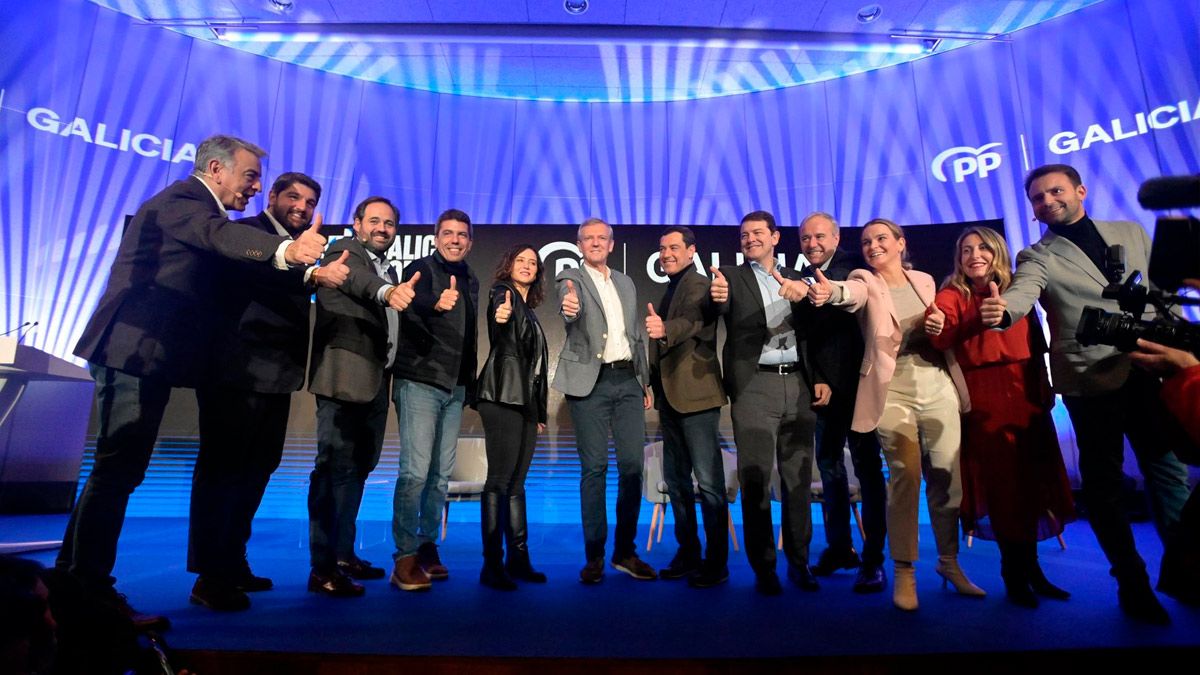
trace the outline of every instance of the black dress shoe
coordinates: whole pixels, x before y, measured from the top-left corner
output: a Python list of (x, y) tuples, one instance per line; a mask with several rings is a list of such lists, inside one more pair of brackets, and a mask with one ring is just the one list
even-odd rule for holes
[(1121, 609), (1130, 617), (1155, 625), (1170, 625), (1170, 617), (1159, 601), (1147, 580), (1138, 582), (1126, 582), (1119, 585), (1118, 596)]
[(716, 586), (727, 581), (729, 575), (727, 566), (722, 566), (718, 568), (705, 565), (701, 567), (700, 571), (688, 578), (688, 586), (695, 588), (708, 588)]
[(364, 595), (365, 587), (356, 583), (338, 568), (328, 573), (321, 573), (314, 569), (310, 574), (307, 587), (308, 591), (339, 598), (359, 597)]
[(762, 594), (770, 596), (778, 596), (782, 595), (783, 591), (780, 581), (777, 575), (773, 570), (756, 574), (756, 580), (755, 587), (756, 591)]
[(164, 616), (140, 612), (130, 605), (125, 595), (117, 592), (114, 588), (109, 587), (95, 593), (91, 596), (96, 602), (113, 610), (120, 615), (125, 617), (140, 631), (152, 630), (157, 631), (164, 631), (169, 629), (171, 625), (169, 619)]
[(249, 609), (251, 603), (247, 595), (243, 592), (237, 589), (234, 583), (199, 577), (192, 588), (189, 600), (191, 604), (197, 604), (218, 611), (240, 611)]
[(381, 579), (386, 576), (386, 571), (381, 568), (373, 567), (370, 562), (356, 557), (354, 560), (346, 562), (338, 562), (337, 567), (346, 576), (352, 579), (361, 580), (368, 580)]
[(818, 576), (829, 576), (841, 569), (854, 569), (860, 567), (861, 561), (857, 552), (852, 549), (838, 550), (827, 548), (821, 555), (816, 565), (811, 566), (812, 573)]
[(247, 569), (243, 576), (239, 577), (234, 583), (236, 589), (245, 593), (266, 591), (273, 589), (273, 582), (270, 578), (257, 576)]
[(802, 567), (789, 566), (787, 574), (790, 581), (805, 591), (814, 592), (819, 590), (819, 584), (810, 566), (806, 565)]
[(659, 576), (665, 580), (675, 580), (689, 577), (701, 571), (702, 567), (702, 560), (694, 557), (676, 555), (672, 560), (667, 567), (663, 568), (659, 571)]
[(887, 587), (887, 578), (882, 565), (883, 564), (865, 563), (859, 568), (853, 588), (853, 593), (872, 593), (881, 592)]
[(590, 585), (598, 584), (603, 578), (605, 572), (604, 567), (604, 561), (602, 557), (589, 560), (585, 567), (580, 571), (580, 581), (585, 584)]

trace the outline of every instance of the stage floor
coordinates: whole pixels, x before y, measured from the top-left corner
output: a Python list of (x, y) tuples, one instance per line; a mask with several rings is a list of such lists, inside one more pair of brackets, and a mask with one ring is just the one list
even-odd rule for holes
[[(1049, 578), (1074, 593), (1068, 602), (1045, 600), (1039, 610), (1022, 609), (1005, 601), (995, 543), (978, 541), (960, 554), (961, 565), (989, 595), (981, 601), (943, 590), (934, 569), (933, 535), (924, 527), (917, 572), (920, 610), (909, 615), (893, 608), (889, 594), (853, 595), (853, 572), (842, 572), (821, 580), (821, 591), (809, 594), (787, 583), (782, 597), (764, 597), (753, 591), (753, 576), (742, 552), (731, 552), (730, 583), (708, 590), (691, 589), (682, 581), (639, 582), (611, 569), (599, 586), (584, 586), (577, 581), (583, 558), (579, 526), (531, 524), (533, 561), (551, 578), (546, 585), (524, 584), (514, 593), (497, 592), (479, 585), (480, 547), (477, 525), (453, 523), (441, 551), (452, 577), (426, 593), (402, 593), (381, 580), (368, 583), (365, 598), (335, 600), (306, 592), (306, 522), (295, 520), (257, 520), (249, 554), (255, 572), (275, 579), (275, 590), (252, 595), (253, 607), (244, 613), (217, 613), (187, 603), (194, 576), (185, 571), (186, 520), (175, 518), (137, 518), (126, 521), (116, 575), (134, 607), (170, 616), (173, 626), (166, 636), (176, 650), (475, 657), (666, 659), (775, 659), (808, 655), (817, 657), (1000, 652), (1200, 648), (1200, 611), (1159, 595), (1174, 620), (1170, 627), (1153, 627), (1126, 619), (1117, 606), (1115, 582), (1086, 522), (1067, 528), (1065, 552), (1053, 540), (1040, 545), (1041, 562)], [(0, 516), (0, 540), (42, 539), (60, 536), (66, 516)], [(390, 567), (391, 548), (387, 522), (362, 522), (362, 557)], [(1136, 524), (1137, 541), (1155, 579), (1162, 550), (1150, 524)], [(675, 551), (670, 531), (643, 558), (656, 567), (665, 566)], [(813, 561), (824, 547), (822, 528), (814, 530)], [(56, 553), (46, 550), (29, 556), (50, 565)], [(648, 525), (642, 524), (638, 545), (644, 550)], [(781, 578), (787, 565), (779, 560)]]

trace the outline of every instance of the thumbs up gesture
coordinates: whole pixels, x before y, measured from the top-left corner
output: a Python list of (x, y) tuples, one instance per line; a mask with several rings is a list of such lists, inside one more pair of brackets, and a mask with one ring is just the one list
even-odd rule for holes
[(456, 287), (456, 283), (457, 277), (453, 275), (450, 278), (449, 288), (443, 290), (434, 308), (436, 311), (447, 312), (453, 309), (459, 298), (459, 293)]
[(293, 266), (316, 264), (322, 256), (326, 243), (326, 238), (319, 233), (322, 222), (322, 215), (316, 214), (311, 227), (304, 231), (291, 243), (285, 249), (284, 256), (286, 263)]
[(569, 318), (574, 318), (578, 313), (580, 308), (579, 299), (572, 280), (566, 280), (567, 292), (563, 297), (561, 305), (561, 311), (563, 315)]
[(497, 324), (503, 324), (507, 323), (512, 313), (512, 296), (511, 291), (506, 291), (505, 301), (496, 307), (494, 317)]
[(651, 339), (661, 339), (666, 337), (664, 324), (662, 319), (656, 312), (652, 303), (648, 303), (649, 314), (645, 320), (647, 333)]
[(999, 326), (1003, 319), (1006, 309), (1007, 303), (1001, 296), (997, 285), (994, 280), (989, 283), (989, 297), (983, 299), (980, 310), (981, 314), (981, 319), (984, 326), (993, 327)]
[(348, 279), (349, 273), (349, 268), (345, 263), (349, 255), (349, 251), (343, 251), (340, 257), (336, 260), (330, 263), (324, 264), (314, 270), (312, 276), (312, 281), (315, 285), (327, 288), (336, 288), (340, 286)]
[(820, 268), (814, 267), (813, 272), (816, 279), (815, 283), (809, 286), (807, 296), (814, 306), (821, 306), (831, 298), (834, 288), (833, 284), (826, 278)]
[(792, 302), (800, 302), (807, 296), (808, 286), (802, 281), (788, 279), (782, 276), (777, 266), (772, 272), (772, 275), (780, 285), (778, 295)]
[(711, 266), (709, 269), (714, 275), (711, 283), (710, 292), (711, 299), (715, 302), (720, 303), (728, 302), (729, 292), (729, 286), (728, 281), (716, 266)]
[(934, 336), (939, 335), (944, 328), (946, 315), (934, 301), (927, 308), (924, 318), (924, 329), (927, 334)]
[(414, 273), (410, 279), (393, 287), (386, 297), (389, 306), (397, 311), (403, 311), (410, 305), (415, 296), (415, 284), (420, 279), (421, 273), (419, 271)]

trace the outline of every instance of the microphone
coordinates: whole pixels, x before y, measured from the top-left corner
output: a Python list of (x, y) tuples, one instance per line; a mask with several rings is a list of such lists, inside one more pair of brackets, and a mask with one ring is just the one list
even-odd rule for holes
[(18, 334), (17, 342), (20, 343), (26, 335), (30, 334), (33, 328), (39, 325), (39, 321), (33, 321), (29, 326), (30, 330), (29, 332), (23, 331)]
[(27, 321), (18, 326), (2, 333), (0, 333), (0, 336), (4, 336), (9, 334), (20, 330), (24, 328), (32, 325), (36, 325), (36, 322)]
[(1139, 204), (1144, 208), (1154, 210), (1184, 209), (1200, 206), (1200, 175), (1193, 176), (1171, 176), (1149, 179), (1141, 185), (1137, 196)]

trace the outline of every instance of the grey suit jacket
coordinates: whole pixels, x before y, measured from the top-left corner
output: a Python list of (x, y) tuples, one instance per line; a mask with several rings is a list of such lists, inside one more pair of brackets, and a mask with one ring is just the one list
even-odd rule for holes
[[(1019, 253), (1013, 283), (1003, 296), (1007, 303), (1005, 327), (1011, 325), (1031, 311), (1034, 302), (1039, 300), (1047, 314), (1050, 331), (1050, 366), (1055, 392), (1064, 395), (1092, 395), (1115, 390), (1125, 383), (1132, 364), (1128, 357), (1113, 346), (1104, 345), (1084, 346), (1075, 339), (1076, 329), (1085, 306), (1095, 306), (1110, 312), (1121, 312), (1117, 300), (1101, 298), (1101, 294), (1108, 281), (1080, 248), (1073, 243), (1048, 230), (1039, 241)], [(1148, 270), (1150, 239), (1145, 229), (1135, 222), (1094, 220), (1095, 227), (1107, 245), (1122, 245), (1125, 249), (1127, 274), (1137, 270), (1145, 275)]]
[[(574, 318), (563, 317), (566, 323), (566, 336), (552, 383), (554, 389), (570, 396), (588, 396), (598, 379), (608, 328), (598, 291), (587, 272), (580, 267), (562, 270), (556, 279), (559, 307), (567, 291), (566, 280), (572, 280), (579, 299), (580, 309)], [(618, 292), (625, 321), (626, 336), (630, 344), (635, 376), (643, 388), (649, 385), (649, 371), (645, 330), (637, 305), (636, 291), (632, 280), (626, 275), (610, 268), (609, 272)]]

